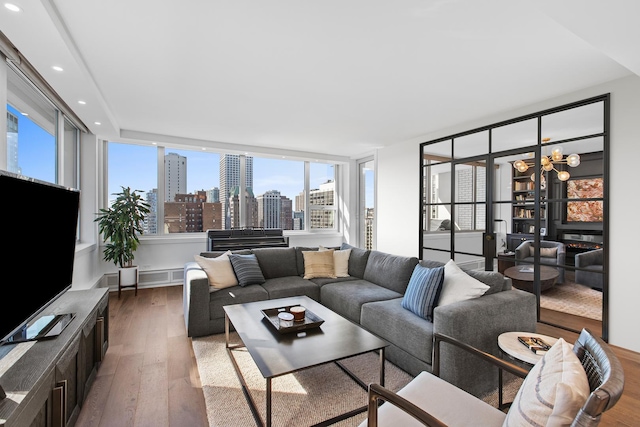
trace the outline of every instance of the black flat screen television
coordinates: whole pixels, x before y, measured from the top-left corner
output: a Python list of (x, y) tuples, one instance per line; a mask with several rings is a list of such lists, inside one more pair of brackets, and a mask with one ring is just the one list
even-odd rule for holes
[(74, 313), (55, 313), (51, 315), (42, 315), (42, 311), (70, 288), (72, 284), (80, 193), (76, 190), (0, 170), (0, 221), (5, 231), (2, 241), (2, 271), (6, 278), (0, 287), (0, 344), (49, 338), (59, 334), (74, 317)]

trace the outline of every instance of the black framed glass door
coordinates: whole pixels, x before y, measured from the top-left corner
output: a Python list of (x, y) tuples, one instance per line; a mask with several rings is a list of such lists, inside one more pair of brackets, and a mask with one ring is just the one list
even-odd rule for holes
[(576, 331), (588, 326), (607, 340), (607, 241), (608, 139), (609, 95), (597, 97), (421, 144), (421, 183), (420, 258), (447, 261), (453, 258), (462, 268), (494, 270), (511, 277), (515, 286), (535, 294), (538, 300), (538, 321)]

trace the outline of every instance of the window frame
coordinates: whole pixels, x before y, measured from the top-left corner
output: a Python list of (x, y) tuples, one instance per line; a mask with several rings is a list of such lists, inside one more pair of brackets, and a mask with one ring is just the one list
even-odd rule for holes
[[(296, 157), (286, 160), (301, 161), (304, 165), (304, 176), (305, 212), (316, 211), (332, 211), (334, 220), (333, 227), (329, 228), (311, 228), (311, 215), (304, 215), (304, 230), (283, 230), (286, 235), (320, 234), (341, 232), (342, 226), (340, 219), (340, 212), (342, 208), (338, 204), (340, 198), (340, 179), (341, 163), (334, 161), (320, 161), (316, 159)], [(173, 143), (169, 144), (154, 143), (135, 141), (134, 142), (117, 140), (109, 141), (104, 139), (104, 147), (103, 151), (105, 168), (109, 168), (108, 144), (111, 142), (124, 145), (141, 146), (151, 146), (157, 148), (157, 198), (164, 197), (165, 188), (160, 189), (164, 184), (164, 155), (172, 150), (185, 151), (205, 150), (210, 153), (214, 153), (220, 156), (227, 154), (238, 155), (241, 159), (241, 186), (244, 181), (244, 176), (246, 164), (244, 160), (248, 157), (263, 159), (277, 159), (285, 157), (271, 154), (265, 155), (261, 153), (235, 153), (228, 150), (215, 150), (199, 146), (190, 146)], [(329, 165), (333, 167), (334, 188), (333, 193), (333, 206), (321, 206), (311, 207), (309, 202), (310, 172), (311, 164), (318, 164)], [(142, 239), (162, 237), (167, 238), (183, 238), (187, 236), (201, 236), (207, 231), (197, 232), (166, 233), (164, 227), (158, 226), (158, 233), (142, 235)], [(107, 199), (109, 184), (108, 174), (102, 183), (104, 198), (101, 198), (101, 208), (108, 205)], [(162, 203), (158, 203), (156, 224), (164, 224), (164, 211)], [(240, 192), (240, 206), (245, 206), (245, 192)], [(290, 197), (286, 196), (292, 199), (292, 215), (295, 210), (295, 195)], [(241, 226), (246, 226), (244, 216), (241, 212)], [(220, 190), (220, 181), (216, 184)]]

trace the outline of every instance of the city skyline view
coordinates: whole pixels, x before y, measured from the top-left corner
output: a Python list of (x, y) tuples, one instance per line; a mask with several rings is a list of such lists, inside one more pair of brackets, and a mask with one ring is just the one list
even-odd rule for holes
[[(130, 187), (144, 194), (157, 188), (157, 146), (146, 146), (113, 142), (109, 142), (108, 175), (108, 198), (121, 191), (121, 186)], [(7, 104), (8, 111), (17, 117), (19, 125), (16, 143), (17, 156), (13, 172), (17, 172), (30, 177), (56, 183), (56, 149), (54, 136), (29, 117)], [(256, 196), (272, 190), (278, 191), (283, 195), (293, 200), (304, 190), (304, 161), (270, 158), (253, 156), (254, 187), (253, 191)], [(187, 194), (203, 190), (207, 191), (220, 186), (219, 163), (221, 153), (213, 153), (208, 151), (165, 148), (165, 154), (174, 153), (187, 157)], [(329, 180), (334, 180), (334, 164), (314, 163), (311, 170), (310, 181), (310, 189), (316, 189)], [(366, 186), (365, 203), (367, 208), (373, 208), (373, 173), (365, 174)]]
[[(157, 187), (157, 172), (155, 168), (157, 156), (157, 146), (143, 146), (109, 142), (109, 195), (121, 191), (121, 185), (127, 186), (145, 193)], [(277, 190), (283, 195), (293, 200), (304, 190), (304, 161), (256, 157), (252, 155), (253, 159), (253, 191), (256, 196), (272, 190)], [(187, 193), (193, 193), (203, 190), (209, 190), (215, 187), (220, 188), (220, 154), (194, 150), (183, 150), (166, 148), (164, 154), (174, 153), (187, 158)], [(317, 189), (322, 184), (334, 179), (333, 164), (313, 163), (310, 179), (310, 189)], [(140, 165), (153, 165), (141, 170)]]

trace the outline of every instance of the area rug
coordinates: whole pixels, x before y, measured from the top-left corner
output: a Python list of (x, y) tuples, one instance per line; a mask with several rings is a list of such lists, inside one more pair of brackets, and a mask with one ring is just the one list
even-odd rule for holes
[(540, 307), (588, 318), (600, 321), (602, 320), (602, 292), (590, 288), (570, 281), (566, 281), (562, 284), (556, 284), (551, 288), (541, 293)]
[[(367, 404), (367, 392), (357, 384), (335, 364), (330, 363), (272, 379), (272, 420), (274, 426), (291, 426), (300, 427), (309, 426)], [(256, 425), (244, 395), (238, 378), (226, 350), (224, 333), (205, 337), (193, 338), (192, 342), (206, 404), (209, 426), (239, 427)], [(263, 420), (265, 419), (265, 381), (246, 349), (233, 352)], [(343, 364), (367, 384), (379, 381), (379, 356), (373, 352), (343, 360)], [(386, 362), (386, 386), (392, 390), (397, 391), (409, 382), (412, 377), (391, 363)], [(344, 427), (357, 426), (367, 417), (365, 412), (333, 425)], [(231, 337), (233, 343), (238, 341), (237, 334), (233, 333)]]

